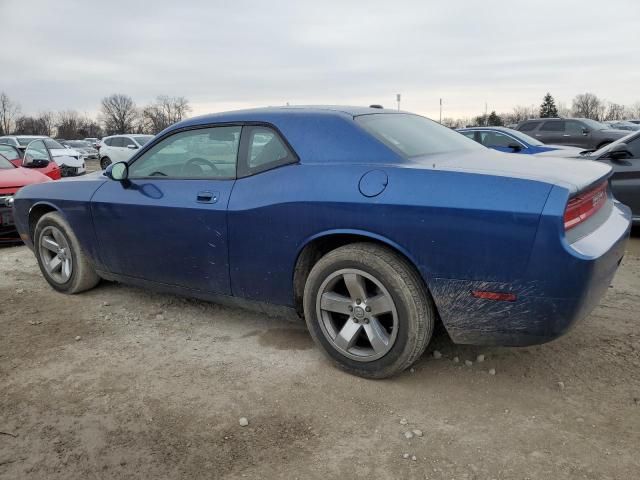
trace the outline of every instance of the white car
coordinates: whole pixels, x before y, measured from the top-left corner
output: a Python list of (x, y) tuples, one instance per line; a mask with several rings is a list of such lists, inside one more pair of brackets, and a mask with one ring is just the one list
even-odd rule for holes
[(39, 160), (54, 161), (60, 168), (63, 177), (81, 175), (87, 172), (83, 156), (75, 150), (65, 147), (56, 141), (48, 137), (41, 137), (30, 142), (26, 147), (24, 155), (25, 160)]
[(11, 145), (23, 151), (26, 149), (30, 142), (39, 139), (45, 139), (50, 137), (38, 135), (11, 135), (9, 136), (4, 136), (0, 137), (0, 143), (5, 144)]
[(101, 140), (99, 150), (101, 168), (104, 169), (111, 164), (129, 160), (135, 153), (135, 152), (153, 138), (153, 135), (124, 134), (105, 137)]

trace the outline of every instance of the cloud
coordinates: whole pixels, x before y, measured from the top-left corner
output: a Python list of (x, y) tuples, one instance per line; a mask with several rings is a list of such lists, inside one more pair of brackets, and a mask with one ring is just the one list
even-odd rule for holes
[(25, 112), (71, 108), (94, 114), (102, 97), (118, 91), (131, 95), (138, 104), (145, 104), (159, 94), (187, 96), (197, 113), (240, 107), (290, 103), (394, 104), (396, 92), (403, 94), (403, 108), (437, 117), (439, 98), (443, 98), (446, 116), (472, 115), (483, 111), (486, 101), (491, 109), (508, 110), (516, 104), (537, 105), (547, 90), (568, 104), (576, 93), (591, 91), (618, 104), (640, 101), (637, 85), (640, 81), (636, 33), (640, 4), (637, 0), (608, 0), (605, 12), (578, 1), (540, 0), (536, 2), (472, 1), (303, 1), (187, 1), (122, 2), (1, 0), (1, 17), (21, 20), (4, 24), (5, 47), (0, 52), (0, 64), (4, 66), (0, 88), (21, 103)]

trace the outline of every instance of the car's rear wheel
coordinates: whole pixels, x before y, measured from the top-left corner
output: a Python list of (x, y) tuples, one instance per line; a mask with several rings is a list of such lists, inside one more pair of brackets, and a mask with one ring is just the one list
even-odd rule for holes
[(420, 276), (404, 258), (385, 248), (374, 244), (359, 243), (341, 247), (328, 253), (314, 265), (306, 281), (304, 296), (304, 308), (306, 323), (315, 342), (336, 365), (350, 373), (369, 378), (385, 378), (398, 373), (407, 368), (421, 356), (430, 340), (434, 325), (435, 311), (431, 298)]
[(102, 157), (100, 161), (100, 165), (103, 170), (104, 170), (112, 163), (109, 157)]
[(58, 212), (51, 212), (44, 215), (38, 220), (34, 232), (34, 249), (39, 266), (44, 277), (53, 288), (63, 293), (72, 294), (81, 292), (94, 287), (101, 280), (86, 256), (82, 251), (75, 235), (63, 217)]

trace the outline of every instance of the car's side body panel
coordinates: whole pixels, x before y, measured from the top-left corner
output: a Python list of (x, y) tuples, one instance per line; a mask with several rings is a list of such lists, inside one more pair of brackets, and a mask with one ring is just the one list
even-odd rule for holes
[[(373, 167), (361, 165), (340, 166), (292, 165), (237, 181), (229, 205), (229, 238), (232, 289), (234, 294), (255, 300), (289, 304), (293, 300), (292, 275), (297, 253), (311, 240), (325, 234), (365, 232), (407, 252), (427, 283), (434, 277), (511, 281), (521, 276), (526, 268), (539, 217), (551, 187), (546, 183), (486, 175), (479, 181), (475, 175), (421, 169), (387, 168), (388, 185), (380, 195), (368, 199), (358, 189), (359, 180)], [(304, 180), (314, 178), (312, 183)]]

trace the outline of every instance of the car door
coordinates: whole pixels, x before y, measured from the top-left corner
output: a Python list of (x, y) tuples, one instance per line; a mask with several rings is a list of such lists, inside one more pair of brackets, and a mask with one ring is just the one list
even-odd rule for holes
[(565, 124), (565, 120), (546, 120), (542, 124), (534, 134), (535, 138), (546, 144), (554, 144), (565, 145), (564, 141), (565, 139), (564, 134)]
[(124, 147), (124, 141), (123, 137), (117, 136), (111, 139), (110, 150), (111, 155), (110, 156), (112, 163), (117, 163), (123, 161), (127, 159), (124, 154), (123, 145)]
[(631, 158), (613, 160), (609, 158), (601, 158), (602, 161), (612, 166), (614, 172), (611, 178), (611, 187), (614, 197), (631, 208), (634, 219), (640, 219), (640, 134), (627, 141), (628, 150), (631, 154)]
[(164, 137), (130, 162), (128, 179), (121, 182), (109, 181), (102, 185), (92, 198), (91, 205), (96, 235), (99, 243), (101, 260), (112, 273), (208, 292), (230, 294), (227, 229), (227, 206), (236, 175), (236, 165), (242, 126), (230, 126), (211, 126), (177, 132)]
[(590, 130), (586, 125), (579, 121), (573, 120), (566, 120), (564, 122), (563, 143), (561, 144), (584, 148), (586, 149), (590, 147), (591, 140), (590, 135)]

